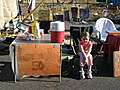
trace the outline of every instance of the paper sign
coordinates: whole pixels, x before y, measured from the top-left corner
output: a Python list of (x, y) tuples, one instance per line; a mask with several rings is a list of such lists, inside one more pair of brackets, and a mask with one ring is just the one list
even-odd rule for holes
[[(19, 49), (17, 44), (16, 46), (16, 53), (17, 57), (18, 71), (19, 76), (30, 75), (60, 75), (60, 44), (56, 44), (52, 43), (54, 44), (36, 44), (22, 45), (18, 46), (20, 47)], [(54, 45), (54, 49), (53, 47)]]

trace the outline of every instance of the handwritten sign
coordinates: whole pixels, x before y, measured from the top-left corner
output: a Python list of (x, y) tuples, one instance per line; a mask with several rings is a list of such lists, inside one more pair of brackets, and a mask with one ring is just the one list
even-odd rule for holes
[[(60, 75), (60, 44), (56, 44), (52, 43), (54, 44), (39, 44), (35, 45), (35, 44), (24, 45), (20, 45), (20, 46), (19, 48), (17, 44), (16, 46), (16, 53), (17, 57), (18, 71), (19, 76), (28, 75)], [(53, 47), (54, 45), (54, 49)]]

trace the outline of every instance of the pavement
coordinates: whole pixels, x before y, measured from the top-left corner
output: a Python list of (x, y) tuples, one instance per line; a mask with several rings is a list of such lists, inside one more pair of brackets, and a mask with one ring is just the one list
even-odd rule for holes
[[(14, 73), (12, 71), (11, 64), (11, 60), (9, 55), (9, 51), (7, 50), (1, 50), (0, 53), (0, 90), (114, 90), (119, 90), (120, 88), (120, 77), (113, 77), (113, 68), (112, 57), (109, 63), (106, 63), (103, 57), (103, 54), (99, 55), (95, 60), (98, 71), (98, 73), (97, 75), (93, 73), (93, 78), (91, 79), (87, 79), (87, 78), (83, 80), (79, 79), (79, 74), (75, 75), (71, 74), (70, 76), (64, 77), (61, 78), (61, 84), (59, 81), (59, 76), (55, 76), (43, 77), (36, 78), (32, 77), (24, 78), (20, 80), (15, 83), (14, 80)], [(120, 26), (119, 24), (115, 24), (118, 29), (120, 28)], [(69, 27), (67, 30), (67, 32), (69, 32)], [(70, 26), (66, 26), (68, 27)]]

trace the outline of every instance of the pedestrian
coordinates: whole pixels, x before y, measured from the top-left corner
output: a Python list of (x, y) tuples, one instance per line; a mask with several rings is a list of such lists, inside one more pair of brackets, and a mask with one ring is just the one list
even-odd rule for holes
[[(28, 6), (27, 5), (28, 13), (29, 13), (35, 9), (35, 0), (27, 0)], [(34, 18), (33, 14), (30, 16), (32, 21), (34, 21)]]
[(88, 67), (87, 76), (88, 78), (92, 79), (92, 73), (91, 69), (93, 64), (93, 58), (91, 54), (90, 55), (92, 48), (92, 43), (93, 42), (89, 41), (90, 37), (90, 34), (87, 32), (83, 32), (81, 35), (81, 40), (78, 45), (79, 46), (78, 53), (79, 57), (80, 55), (80, 77), (81, 79), (85, 79), (85, 75), (83, 74), (85, 74), (84, 70), (84, 66), (86, 63)]

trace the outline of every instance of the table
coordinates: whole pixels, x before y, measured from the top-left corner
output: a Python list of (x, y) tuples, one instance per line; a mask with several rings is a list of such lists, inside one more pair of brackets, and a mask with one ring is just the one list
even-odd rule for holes
[(61, 56), (62, 52), (61, 50), (62, 46), (61, 48), (61, 43), (51, 43), (50, 36), (49, 34), (44, 34), (42, 38), (40, 39), (33, 40), (29, 41), (16, 39), (16, 41), (13, 41), (11, 45), (10, 52), (10, 54), (12, 62), (12, 68), (15, 75), (15, 81), (16, 83), (16, 78), (18, 79), (25, 75), (31, 75), (29, 76), (36, 75), (60, 75), (59, 81), (61, 82)]
[(120, 63), (119, 64), (120, 58), (120, 36), (116, 35), (113, 34), (117, 34), (120, 32), (115, 33), (117, 32), (113, 33), (112, 31), (112, 33), (108, 33), (108, 35), (106, 39), (106, 43), (108, 43), (108, 45), (105, 45), (104, 48), (104, 52), (103, 56), (104, 58), (106, 54), (109, 55), (108, 64), (110, 60), (110, 56), (111, 57), (113, 58), (113, 62), (112, 60), (113, 64), (113, 75), (114, 77), (118, 77), (120, 72), (120, 67), (119, 69)]
[(109, 31), (105, 31), (110, 35), (120, 35), (120, 31), (113, 31), (115, 30), (111, 31), (107, 30)]
[[(109, 55), (111, 56), (109, 57), (113, 57), (113, 51), (119, 51), (120, 41), (120, 36), (116, 35), (109, 35), (108, 33), (108, 35), (105, 42), (109, 44), (108, 45), (104, 45), (104, 52), (103, 56), (104, 58), (106, 54)], [(110, 49), (110, 53), (109, 51)]]

